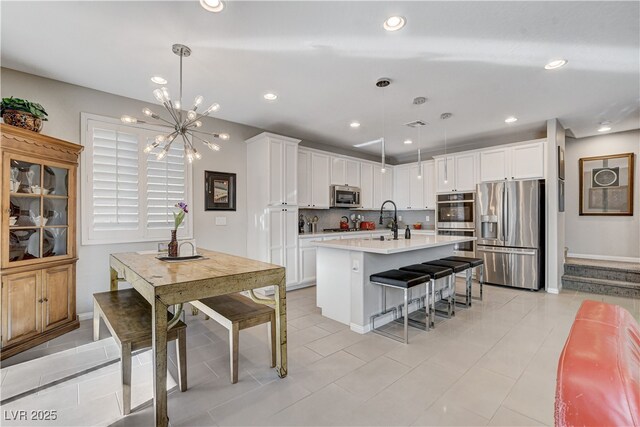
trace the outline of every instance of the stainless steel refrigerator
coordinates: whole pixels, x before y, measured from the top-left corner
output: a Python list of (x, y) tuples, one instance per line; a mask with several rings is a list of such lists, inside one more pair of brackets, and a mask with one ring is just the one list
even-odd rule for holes
[(527, 180), (484, 183), (477, 185), (476, 219), (477, 255), (484, 260), (485, 282), (495, 284), (537, 290), (544, 287), (545, 209), (545, 193), (544, 180)]

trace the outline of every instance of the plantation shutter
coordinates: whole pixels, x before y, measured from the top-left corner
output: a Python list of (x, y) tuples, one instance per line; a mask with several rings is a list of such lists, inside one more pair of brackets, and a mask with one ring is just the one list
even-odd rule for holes
[[(148, 154), (143, 152), (144, 147), (155, 139), (156, 135), (166, 132), (165, 128), (155, 128), (149, 125), (125, 125), (114, 119), (82, 113), (83, 128), (82, 141), (85, 148), (82, 158), (81, 204), (82, 208), (82, 245), (166, 241), (170, 238), (169, 230), (174, 228), (173, 212), (177, 211), (175, 205), (182, 201), (191, 205), (191, 167), (186, 161), (183, 144), (175, 141), (165, 158), (158, 161), (154, 153)], [(189, 213), (178, 231), (178, 238), (189, 239), (192, 235), (192, 221)]]
[[(179, 202), (186, 200), (186, 173), (184, 151), (182, 144), (173, 143), (165, 159), (159, 161), (152, 155), (147, 158), (147, 215), (146, 224), (149, 229), (174, 229), (174, 221), (173, 212), (177, 212), (175, 205)], [(189, 217), (187, 216), (182, 226), (183, 227)], [(149, 139), (148, 144), (154, 141)]]
[(139, 148), (138, 138), (136, 134), (109, 129), (93, 127), (92, 183), (93, 205), (93, 230), (101, 231), (139, 230), (139, 219)]

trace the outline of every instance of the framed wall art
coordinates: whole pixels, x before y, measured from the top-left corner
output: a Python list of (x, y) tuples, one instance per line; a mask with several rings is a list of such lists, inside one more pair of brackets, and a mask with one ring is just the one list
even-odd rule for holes
[(579, 159), (579, 186), (580, 190), (579, 197), (579, 215), (618, 216), (633, 216), (633, 210), (634, 157), (634, 153), (625, 153), (623, 154), (591, 157)]
[(232, 173), (205, 171), (205, 211), (213, 210), (222, 211), (236, 211), (236, 174)]

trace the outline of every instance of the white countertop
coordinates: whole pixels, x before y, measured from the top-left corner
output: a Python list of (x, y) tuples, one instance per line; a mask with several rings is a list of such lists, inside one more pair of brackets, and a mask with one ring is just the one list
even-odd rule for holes
[(475, 241), (476, 237), (448, 236), (429, 235), (421, 234), (414, 234), (411, 239), (405, 240), (403, 236), (399, 236), (399, 240), (386, 240), (382, 241), (376, 238), (368, 239), (360, 239), (356, 238), (350, 239), (341, 239), (312, 242), (316, 247), (324, 247), (349, 251), (355, 251), (382, 254), (391, 254), (430, 248), (451, 245), (462, 242)]
[[(299, 234), (299, 238), (311, 238), (315, 237), (338, 236), (356, 236), (364, 234), (381, 233), (391, 233), (391, 229), (385, 228), (378, 228), (380, 229), (355, 231), (335, 232), (325, 231), (313, 233), (303, 233)], [(416, 230), (412, 229), (411, 231), (412, 235), (429, 234), (434, 234), (436, 230), (432, 229), (424, 229)], [(399, 230), (399, 234), (404, 235), (404, 230)]]

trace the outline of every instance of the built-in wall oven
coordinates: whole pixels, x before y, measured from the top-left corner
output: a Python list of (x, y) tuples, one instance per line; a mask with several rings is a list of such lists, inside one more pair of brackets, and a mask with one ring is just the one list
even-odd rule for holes
[(448, 229), (460, 228), (467, 229), (475, 229), (475, 207), (474, 203), (475, 197), (475, 193), (472, 192), (468, 193), (457, 193), (439, 194), (437, 197), (437, 228)]
[[(471, 192), (467, 193), (458, 193), (438, 194), (437, 199), (436, 226), (438, 235), (461, 236), (466, 236), (475, 237), (476, 233), (475, 226), (475, 193)], [(454, 247), (455, 255), (475, 257), (475, 241), (457, 243)]]

